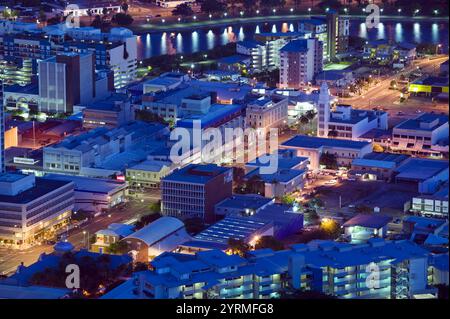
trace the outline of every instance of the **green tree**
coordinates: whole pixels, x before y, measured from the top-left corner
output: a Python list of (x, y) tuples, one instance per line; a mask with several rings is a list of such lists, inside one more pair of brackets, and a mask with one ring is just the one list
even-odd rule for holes
[(292, 205), (294, 204), (296, 200), (294, 196), (289, 194), (286, 194), (281, 197), (281, 201), (283, 204)]
[(240, 239), (229, 238), (228, 241), (228, 248), (231, 252), (231, 253), (240, 255), (242, 257), (250, 250), (250, 246), (242, 240)]
[(255, 249), (260, 249), (269, 248), (276, 251), (281, 250), (285, 248), (283, 243), (272, 236), (263, 236), (256, 242), (255, 247)]
[(191, 16), (195, 13), (194, 12), (190, 6), (186, 3), (184, 3), (179, 5), (173, 10), (172, 11), (172, 15), (175, 16)]
[(223, 2), (216, 0), (202, 0), (201, 3), (200, 9), (203, 13), (208, 14), (214, 14), (221, 13), (225, 11), (225, 5)]
[(325, 152), (326, 153), (322, 153), (322, 154), (319, 161), (320, 165), (324, 165), (326, 168), (331, 169), (337, 169), (338, 167), (338, 165), (336, 155), (331, 153)]
[(125, 242), (127, 241), (117, 241), (119, 242), (111, 243), (106, 249), (109, 254), (124, 254), (128, 253), (129, 249), (129, 247), (128, 243)]
[(132, 24), (134, 20), (130, 15), (122, 13), (118, 13), (113, 16), (112, 21), (113, 22), (121, 26), (127, 26)]
[(135, 223), (135, 227), (137, 231), (138, 230), (153, 222), (161, 217), (161, 214), (159, 213), (153, 213), (145, 215), (144, 215), (140, 217), (140, 219)]

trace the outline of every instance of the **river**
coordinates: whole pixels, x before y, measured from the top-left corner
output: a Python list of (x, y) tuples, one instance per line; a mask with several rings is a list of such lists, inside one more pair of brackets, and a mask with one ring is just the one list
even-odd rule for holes
[[(265, 32), (275, 32), (298, 31), (299, 27), (299, 21), (291, 21), (287, 22), (279, 21), (275, 22), (240, 24), (234, 24), (227, 27), (221, 26), (206, 28), (197, 28), (194, 30), (187, 30), (169, 33), (163, 32), (152, 32), (138, 36), (138, 58), (141, 59), (164, 54), (190, 53), (212, 49), (216, 46), (238, 41), (252, 39), (256, 33)], [(368, 29), (362, 20), (354, 19), (350, 21), (350, 35), (364, 38), (368, 40), (387, 39), (398, 42), (406, 41), (406, 42), (442, 44), (443, 49), (448, 53), (448, 21), (428, 21), (424, 20), (416, 21), (396, 21), (392, 19), (382, 20), (377, 28)]]

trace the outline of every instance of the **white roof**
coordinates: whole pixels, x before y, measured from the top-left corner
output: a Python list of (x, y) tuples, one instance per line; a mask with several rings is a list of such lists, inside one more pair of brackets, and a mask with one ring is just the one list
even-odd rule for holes
[(174, 217), (164, 216), (151, 223), (134, 233), (126, 237), (125, 239), (137, 239), (143, 241), (148, 247), (168, 236), (174, 233), (180, 229), (184, 227), (184, 223), (180, 220)]

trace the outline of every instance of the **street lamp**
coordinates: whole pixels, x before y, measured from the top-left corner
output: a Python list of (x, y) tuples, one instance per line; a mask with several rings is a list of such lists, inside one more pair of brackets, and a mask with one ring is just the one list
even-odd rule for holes
[(276, 13), (276, 9), (275, 8), (272, 10), (274, 14)]
[(180, 16), (178, 19), (178, 22), (182, 21), (181, 20)]
[(242, 11), (240, 11), (240, 15), (243, 16), (244, 14), (244, 12)]
[(290, 9), (291, 14), (294, 10), (293, 8), (290, 8)]
[(194, 15), (193, 18), (195, 20), (198, 18)]
[(348, 9), (346, 8), (344, 8), (344, 12), (347, 13), (348, 11)]
[(227, 17), (227, 12), (226, 13), (225, 11), (224, 16)]
[(162, 19), (162, 23), (165, 23), (165, 19)]
[(212, 17), (212, 14), (209, 14), (209, 19), (213, 18)]
[(259, 15), (260, 11), (258, 10), (256, 10), (256, 14)]
[(436, 16), (439, 12), (440, 11), (435, 9), (434, 11), (433, 11)]
[(402, 9), (400, 7), (397, 11), (399, 12), (397, 13), (401, 13), (402, 11)]
[(328, 12), (329, 10), (328, 6), (325, 11)]
[(308, 8), (308, 12), (311, 12), (311, 8)]

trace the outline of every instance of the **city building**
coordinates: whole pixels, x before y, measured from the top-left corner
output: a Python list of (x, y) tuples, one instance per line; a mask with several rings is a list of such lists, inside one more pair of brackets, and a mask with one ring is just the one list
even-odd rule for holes
[(360, 179), (365, 180), (377, 180), (392, 181), (398, 167), (410, 157), (402, 154), (382, 153), (373, 152), (373, 153), (366, 154), (363, 158), (358, 158), (353, 160), (351, 164), (351, 169), (346, 173), (350, 176)]
[(387, 130), (388, 126), (388, 116), (387, 112), (375, 110), (363, 110), (353, 109), (350, 105), (338, 104), (332, 110), (329, 98), (328, 87), (326, 82), (322, 82), (319, 98), (318, 119), (318, 127), (317, 136), (322, 137), (330, 137), (354, 140), (359, 140), (361, 136), (373, 129)]
[(95, 95), (95, 57), (91, 54), (87, 54), (65, 53), (66, 54), (59, 54), (55, 56), (39, 62), (39, 111), (47, 113), (73, 113), (74, 105), (81, 103), (90, 103), (93, 99)]
[[(427, 274), (429, 252), (410, 241), (386, 241), (374, 238), (363, 244), (356, 245), (326, 241), (322, 242), (317, 245), (299, 244), (291, 246), (289, 250), (275, 251), (268, 249), (250, 251), (247, 258), (227, 254), (219, 250), (200, 251), (193, 255), (170, 253), (162, 254), (151, 262), (152, 270), (135, 273), (129, 284), (124, 283), (103, 297), (105, 298), (120, 295), (138, 299), (161, 299), (165, 298), (198, 299), (208, 298), (235, 299), (265, 299), (279, 297), (282, 289), (289, 287), (328, 294), (340, 298), (367, 298), (398, 299), (411, 298), (424, 293), (436, 293), (436, 290), (428, 287)], [(375, 288), (368, 278), (373, 268), (379, 271), (379, 284)]]
[(261, 173), (259, 169), (255, 169), (245, 175), (244, 179), (248, 181), (253, 178), (256, 180), (261, 180), (264, 184), (264, 196), (269, 198), (273, 198), (275, 197), (280, 198), (284, 195), (302, 189), (305, 183), (306, 175), (307, 171), (303, 169), (290, 169), (278, 168), (275, 172), (271, 174)]
[[(270, 154), (278, 157), (277, 164), (277, 169), (284, 169), (288, 170), (293, 169), (302, 170), (306, 169), (309, 163), (308, 158), (304, 157), (298, 157), (295, 152), (295, 151), (287, 149), (277, 150), (276, 154)], [(253, 171), (254, 169), (264, 167), (268, 167), (271, 163), (263, 159), (264, 155), (246, 163), (245, 166), (247, 172)]]
[(105, 9), (109, 14), (113, 14), (122, 12), (122, 3), (119, 1), (106, 1), (102, 0), (93, 2), (88, 0), (69, 0), (71, 1), (66, 1), (66, 5), (64, 9), (61, 9), (63, 16), (79, 16), (77, 17), (96, 15), (103, 15)]
[(296, 89), (313, 81), (316, 75), (322, 71), (323, 65), (323, 51), (322, 42), (315, 38), (292, 40), (280, 49), (280, 72), (279, 87), (284, 88), (294, 88)]
[(354, 159), (363, 157), (367, 154), (372, 152), (372, 144), (368, 142), (354, 141), (329, 138), (324, 138), (302, 135), (296, 135), (279, 146), (280, 149), (291, 149), (297, 151), (297, 156), (309, 158), (309, 169), (314, 170), (320, 169), (320, 160), (322, 155), (327, 153), (335, 156), (336, 160), (338, 166), (350, 166)]
[(243, 195), (235, 194), (228, 198), (227, 198), (215, 205), (215, 214), (224, 216), (235, 215), (237, 216), (242, 215), (253, 215), (257, 213), (265, 207), (274, 203), (275, 199), (271, 199), (260, 195), (254, 194), (247, 194)]
[(441, 284), (449, 287), (449, 253), (445, 254), (436, 254), (432, 255), (430, 259), (429, 274), (429, 283), (432, 285), (437, 285)]
[(161, 254), (175, 250), (179, 245), (191, 239), (191, 238), (187, 233), (183, 222), (177, 218), (164, 216), (156, 220), (122, 239), (125, 242), (129, 245), (130, 251), (134, 261), (148, 262)]
[(3, 104), (7, 110), (21, 110), (25, 112), (33, 111), (38, 113), (39, 107), (39, 103), (40, 99), (39, 92), (39, 86), (33, 83), (32, 84), (22, 85), (16, 84), (3, 86)]
[(166, 8), (174, 8), (182, 4), (191, 4), (195, 3), (195, 0), (156, 0), (155, 2), (158, 6)]
[[(113, 157), (116, 155), (126, 154), (128, 159), (132, 160), (132, 154), (126, 152), (152, 142), (157, 146), (156, 140), (167, 133), (167, 127), (158, 123), (133, 122), (113, 129), (109, 129), (105, 127), (99, 127), (77, 136), (69, 136), (59, 143), (49, 146), (43, 148), (43, 160), (44, 170), (48, 172), (97, 177), (102, 176), (109, 176), (122, 171), (119, 159)], [(106, 163), (115, 160), (120, 167), (106, 165)], [(141, 154), (139, 162), (146, 158), (146, 154)]]
[(80, 103), (81, 107), (84, 107), (82, 111), (83, 115), (83, 128), (88, 129), (99, 127), (115, 128), (127, 124), (135, 119), (135, 111), (128, 96), (123, 93), (114, 93), (103, 99), (93, 102), (85, 104)]
[(146, 160), (138, 164), (126, 169), (126, 177), (130, 184), (132, 188), (155, 188), (160, 189), (161, 179), (168, 175), (173, 171), (174, 167), (173, 163), (169, 161)]
[(271, 128), (280, 128), (287, 125), (288, 105), (288, 99), (280, 96), (273, 96), (271, 97), (263, 96), (247, 104), (245, 122), (247, 127), (250, 127), (261, 131), (264, 133), (269, 133)]
[(95, 237), (96, 239), (95, 243), (91, 244), (90, 251), (100, 253), (100, 254), (105, 253), (109, 253), (108, 250), (111, 244), (118, 243), (122, 239), (130, 235), (134, 232), (134, 226), (132, 225), (117, 223), (112, 223), (105, 229), (100, 230), (95, 233)]
[(438, 160), (419, 158), (410, 158), (403, 162), (400, 166), (395, 169), (395, 183), (403, 183), (417, 189), (420, 194), (432, 194), (439, 190), (439, 188), (449, 180), (449, 168), (448, 161), (444, 160)]
[(41, 178), (37, 178), (33, 175), (26, 175), (15, 173), (5, 173), (0, 176), (0, 245), (13, 248), (26, 249), (32, 245), (37, 244), (40, 240), (54, 236), (56, 232), (65, 228), (71, 216), (74, 206), (74, 186), (72, 182), (66, 181), (58, 181)]
[(107, 33), (102, 33), (101, 30), (92, 27), (70, 28), (63, 23), (56, 25), (50, 25), (35, 32), (23, 32), (10, 34), (0, 35), (0, 58), (4, 60), (17, 60), (18, 65), (25, 65), (24, 60), (31, 60), (30, 67), (27, 67), (34, 76), (38, 73), (38, 61), (42, 61), (57, 55), (72, 52), (79, 54), (85, 54), (90, 53), (95, 56), (95, 65), (97, 70), (101, 70), (105, 68), (111, 69), (114, 74), (114, 88), (121, 88), (135, 80), (137, 69), (137, 37), (128, 29), (119, 27), (113, 28)]
[(0, 152), (0, 174), (4, 173), (5, 167), (5, 129), (6, 131), (5, 124), (5, 119), (4, 112), (5, 110), (2, 101), (0, 101)]
[(429, 113), (424, 113), (419, 115), (415, 118), (406, 120), (395, 126), (394, 127), (392, 133), (392, 142), (390, 147), (394, 151), (417, 155), (441, 157), (443, 153), (449, 153), (449, 132), (448, 115)]
[(448, 99), (449, 93), (449, 77), (440, 77), (430, 76), (425, 78), (416, 80), (409, 84), (408, 91), (412, 94), (418, 96), (433, 96), (431, 97), (440, 96), (447, 97)]
[(358, 214), (347, 221), (343, 224), (344, 232), (345, 236), (349, 239), (351, 243), (362, 243), (366, 242), (371, 238), (377, 237), (382, 238), (386, 238), (388, 229), (388, 223), (392, 221), (391, 217), (382, 215), (374, 214)]
[(402, 232), (408, 236), (411, 241), (435, 251), (448, 252), (449, 236), (449, 223), (447, 219), (439, 218), (432, 218), (417, 216), (407, 216), (402, 223)]
[(95, 214), (102, 212), (108, 211), (109, 209), (127, 201), (128, 189), (128, 183), (111, 179), (89, 178), (88, 177), (56, 174), (46, 174), (44, 178), (51, 180), (72, 182), (74, 185), (74, 212), (81, 210)]
[(352, 71), (344, 69), (345, 70), (330, 70), (324, 71), (316, 75), (315, 80), (316, 85), (321, 86), (324, 81), (327, 85), (332, 88), (341, 89), (336, 91), (339, 93), (347, 92), (349, 86), (356, 82)]
[(203, 165), (191, 164), (177, 170), (162, 179), (161, 187), (162, 191), (162, 214), (182, 218), (198, 217), (203, 219), (207, 222), (211, 222), (215, 220), (214, 211), (214, 206), (218, 203), (232, 194), (232, 168), (222, 167), (212, 164)]
[(248, 56), (236, 54), (236, 55), (229, 56), (225, 57), (222, 58), (217, 61), (217, 65), (219, 70), (237, 72), (242, 73), (248, 72), (248, 69), (251, 64), (250, 62), (250, 58)]
[(430, 217), (447, 218), (447, 220), (449, 215), (448, 206), (449, 186), (448, 182), (442, 186), (434, 193), (430, 195), (420, 195), (413, 197), (411, 201), (406, 204), (406, 207), (411, 211), (422, 216)]
[(327, 24), (325, 19), (319, 18), (311, 18), (309, 19), (302, 19), (299, 24), (299, 31), (307, 33), (310, 33), (312, 37), (317, 38), (323, 45), (323, 61), (330, 61), (330, 53), (328, 49), (328, 39)]

